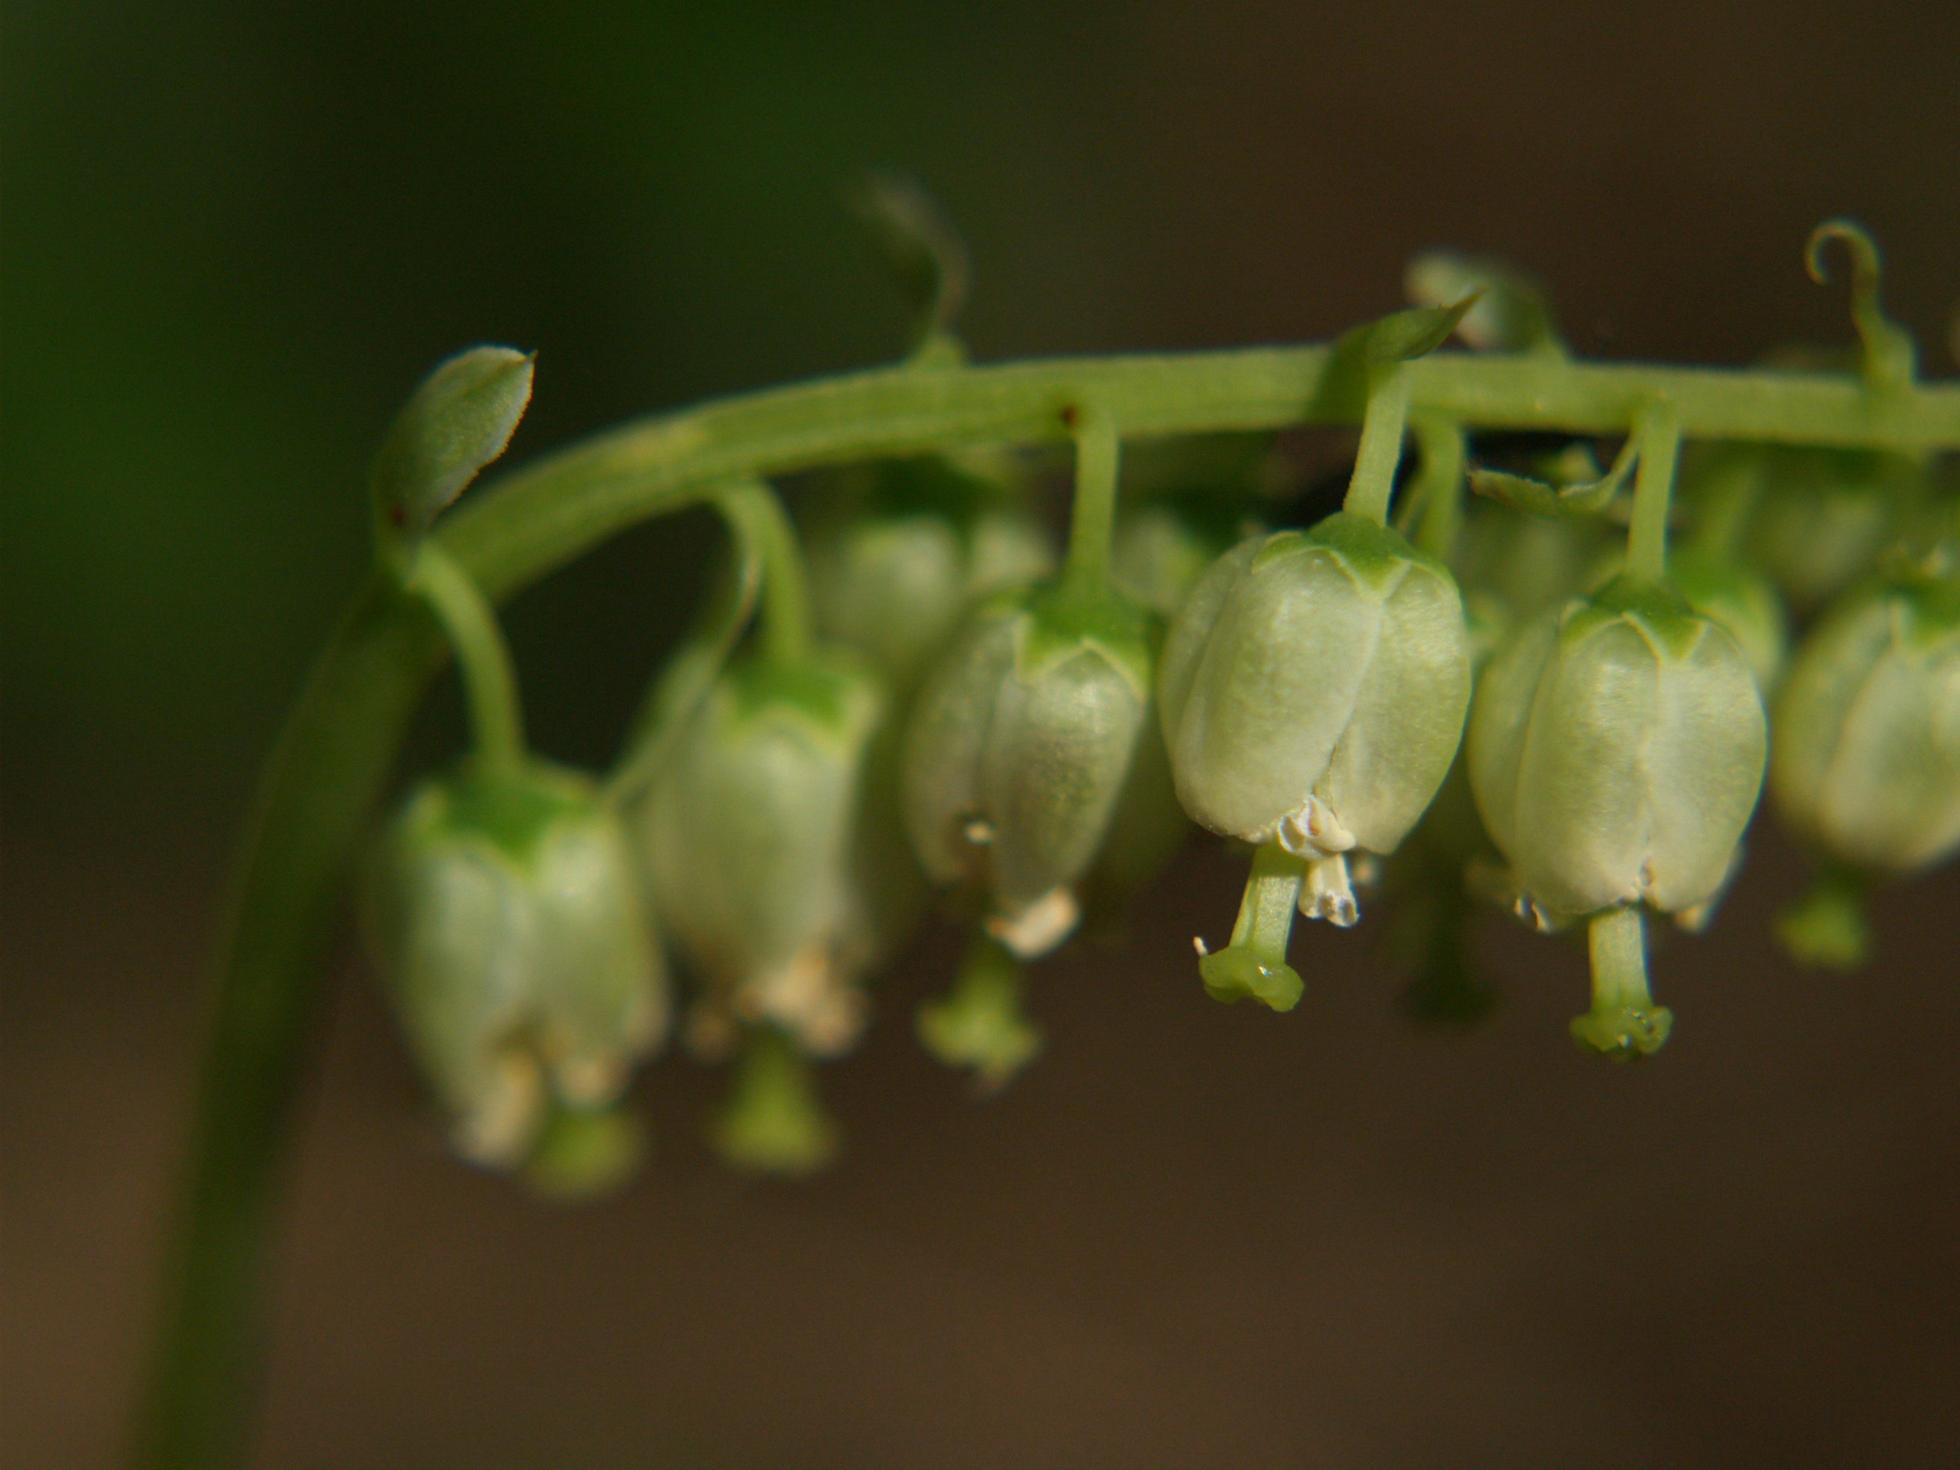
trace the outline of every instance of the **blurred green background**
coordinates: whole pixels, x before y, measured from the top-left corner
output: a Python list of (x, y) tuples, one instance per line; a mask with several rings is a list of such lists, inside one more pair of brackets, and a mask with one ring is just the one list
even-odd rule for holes
[[(514, 452), (526, 456), (636, 413), (877, 360), (897, 350), (903, 313), (839, 196), (867, 165), (923, 178), (966, 231), (978, 273), (965, 330), (980, 357), (1320, 338), (1397, 304), (1402, 262), (1435, 243), (1504, 254), (1551, 280), (1576, 345), (1606, 355), (1731, 362), (1787, 338), (1844, 335), (1843, 297), (1804, 280), (1798, 248), (1821, 216), (1858, 214), (1888, 247), (1888, 296), (1935, 356), (1960, 289), (1960, 9), (1910, 4), (1564, 6), (673, 4), (10, 4), (0, 56), (0, 469), (4, 475), (6, 998), (0, 1017), (6, 1459), (22, 1465), (99, 1464), (115, 1442), (144, 1324), (166, 1178), (177, 1151), (224, 854), (281, 711), (362, 563), (364, 463), (393, 408), (426, 365), (469, 341), (538, 349), (538, 395)], [(1577, 953), (1493, 932), (1514, 1001), (1487, 1033), (1452, 1043), (1408, 1036), (1385, 1002), (1394, 981), (1365, 940), (1307, 939), (1310, 1002), (1284, 1022), (1207, 1007), (1187, 971), (1188, 934), (1226, 922), (1231, 864), (1200, 850), (1126, 949), (1057, 966), (1041, 1001), (1052, 1047), (1024, 1087), (978, 1110), (910, 1051), (902, 1009), (945, 969), (943, 938), (915, 955), (867, 1052), (834, 1082), (854, 1148), (838, 1175), (792, 1191), (727, 1180), (694, 1141), (710, 1080), (669, 1063), (651, 1085), (660, 1149), (647, 1180), (605, 1207), (562, 1215), (442, 1160), (361, 966), (350, 964), (318, 1066), (279, 1281), (264, 1464), (1040, 1464), (1942, 1464), (1954, 1441), (1956, 1099), (1942, 1050), (1956, 1025), (1952, 870), (1886, 899), (1883, 965), (1851, 983), (1798, 974), (1768, 951), (1764, 917), (1798, 880), (1772, 837), (1716, 934), (1659, 960), (1681, 1037), (1642, 1075), (1588, 1069), (1561, 1036), (1581, 982)], [(712, 528), (689, 521), (635, 535), (511, 609), (537, 744), (560, 757), (600, 761), (694, 588)], [(452, 725), (442, 692), (417, 746), (439, 755)]]

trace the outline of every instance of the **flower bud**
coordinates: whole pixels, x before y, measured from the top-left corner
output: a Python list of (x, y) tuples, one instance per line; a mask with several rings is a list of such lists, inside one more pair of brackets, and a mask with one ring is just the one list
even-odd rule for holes
[(1466, 745), (1473, 793), (1489, 834), (1507, 858), (1533, 910), (1548, 924), (1635, 902), (1680, 915), (1713, 899), (1728, 873), (1761, 786), (1767, 736), (1761, 700), (1746, 658), (1732, 636), (1668, 589), (1620, 582), (1526, 623), (1496, 653), (1480, 682)]
[(1007, 489), (949, 459), (930, 457), (880, 464), (869, 491), (814, 526), (806, 542), (812, 600), (818, 627), (825, 635), (859, 650), (897, 690), (911, 687), (931, 655), (941, 647), (975, 599), (1002, 587), (1032, 580), (1052, 570), (1054, 554), (1043, 528), (1014, 502)]
[(1074, 889), (1101, 849), (1134, 762), (1148, 711), (1151, 623), (1143, 609), (1115, 595), (1079, 598), (1060, 586), (998, 595), (976, 614), (921, 690), (908, 731), (903, 773), (905, 821), (927, 875), (940, 883), (973, 882), (989, 889), (994, 910), (989, 929), (1023, 959), (1047, 952), (1072, 931), (1080, 913)]
[(646, 796), (637, 824), (659, 913), (706, 984), (708, 993), (691, 1040), (708, 1051), (732, 1042), (738, 1024), (773, 1023), (814, 1054), (835, 1054), (853, 1043), (864, 1021), (859, 981), (880, 948), (860, 867), (865, 854), (866, 759), (886, 706), (880, 684), (848, 657), (829, 655), (791, 663), (753, 657), (730, 665), (704, 701)]
[(1229, 483), (1220, 487), (1168, 493), (1125, 510), (1117, 521), (1112, 550), (1112, 575), (1119, 588), (1166, 621), (1174, 617), (1191, 591), (1218, 558), (1259, 527), (1257, 519), (1249, 515), (1249, 497), (1238, 487)]
[(1753, 468), (1761, 487), (1742, 539), (1754, 561), (1767, 572), (1795, 608), (1810, 609), (1825, 602), (1865, 573), (1894, 534), (1902, 511), (1916, 499), (1924, 470), (1912, 457), (1875, 451), (1761, 446), (1754, 455)]
[(1944, 578), (1888, 585), (1855, 595), (1827, 615), (1800, 647), (1776, 703), (1772, 790), (1781, 816), (1799, 836), (1833, 861), (1861, 868), (1901, 873), (1935, 864), (1960, 848), (1960, 578), (1949, 573)]
[(1172, 627), (1162, 662), (1160, 706), (1179, 799), (1195, 820), (1215, 831), (1257, 844), (1275, 842), (1310, 863), (1301, 890), (1301, 912), (1347, 925), (1357, 916), (1344, 865), (1349, 850), (1389, 853), (1416, 822), (1442, 782), (1460, 739), (1470, 686), (1470, 655), (1461, 600), (1449, 571), (1389, 529), (1341, 512), (1312, 529), (1247, 540), (1219, 561), (1199, 584)]
[(397, 1013), (425, 1074), (451, 1117), (459, 1150), (482, 1163), (508, 1167), (526, 1162), (556, 1106), (596, 1110), (618, 1097), (633, 1062), (649, 1050), (667, 1020), (664, 970), (646, 924), (628, 845), (615, 817), (584, 777), (533, 762), (514, 775), (471, 772), (429, 782), (412, 796), (386, 836), (373, 875), (370, 929)]

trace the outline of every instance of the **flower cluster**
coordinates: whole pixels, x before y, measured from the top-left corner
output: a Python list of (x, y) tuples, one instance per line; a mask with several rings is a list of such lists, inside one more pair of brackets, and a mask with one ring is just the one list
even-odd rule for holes
[[(1628, 405), (1618, 456), (1602, 471), (1592, 440), (1508, 443), (1416, 396), (1417, 367), (1446, 340), (1562, 361), (1548, 311), (1516, 277), (1432, 259), (1411, 281), (1446, 294), (1352, 334), (1335, 348), (1362, 430), (1340, 508), (1300, 517), (1284, 445), (1242, 436), (1118, 464), (1122, 427), (1086, 393), (1055, 408), (1075, 455), (1069, 537), (1058, 547), (1040, 510), (1051, 461), (1005, 449), (915, 456), (833, 471), (799, 534), (768, 485), (741, 481), (711, 491), (735, 535), (722, 608), (682, 645), (613, 779), (600, 784), (546, 765), (523, 750), (511, 673), (486, 605), (419, 533), (506, 440), (529, 391), (529, 360), (494, 354), (447, 364), (404, 415), (376, 476), (386, 564), (446, 627), (462, 664), (478, 747), (455, 772), (412, 793), (373, 866), (372, 932), (401, 1020), (466, 1156), (570, 1188), (600, 1186), (591, 1121), (612, 1117), (629, 1072), (666, 1029), (669, 946), (689, 977), (681, 1036), (697, 1056), (734, 1061), (734, 1089), (713, 1136), (739, 1164), (794, 1173), (828, 1158), (837, 1132), (816, 1101), (813, 1062), (849, 1051), (867, 1022), (870, 983), (934, 903), (973, 931), (960, 974), (917, 1018), (922, 1044), (989, 1087), (1001, 1085), (1041, 1049), (1022, 973), (1157, 877), (1195, 826), (1250, 851), (1251, 875), (1228, 943), (1197, 942), (1201, 983), (1214, 998), (1293, 1009), (1306, 988), (1287, 956), (1296, 917), (1352, 928), (1381, 882), (1421, 1014), (1482, 1015), (1490, 995), (1466, 955), (1471, 895), (1496, 897), (1539, 930), (1584, 932), (1593, 1002), (1571, 1027), (1582, 1047), (1623, 1061), (1657, 1051), (1674, 1021), (1648, 990), (1648, 917), (1701, 927), (1735, 874), (1765, 779), (1785, 828), (1817, 859), (1818, 888), (1783, 919), (1783, 938), (1805, 960), (1851, 964), (1866, 946), (1858, 899), (1872, 882), (1927, 869), (1960, 851), (1960, 565), (1951, 467), (1927, 456), (1693, 439), (1665, 394)], [(1894, 392), (1900, 356), (1867, 314), (1866, 391)], [(958, 350), (933, 312), (918, 371)]]

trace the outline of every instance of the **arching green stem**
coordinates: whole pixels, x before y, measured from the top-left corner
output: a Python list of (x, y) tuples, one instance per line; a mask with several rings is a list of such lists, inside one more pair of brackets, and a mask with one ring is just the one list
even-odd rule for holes
[(1666, 575), (1667, 526), (1680, 439), (1679, 416), (1673, 405), (1662, 399), (1645, 408), (1637, 422), (1638, 458), (1626, 563), (1627, 574), (1645, 581), (1661, 581)]
[(411, 554), (406, 589), (423, 599), (436, 615), (450, 643), (460, 671), (469, 713), (474, 759), (489, 772), (508, 773), (523, 763), (525, 748), (521, 711), (513, 662), (492, 607), (454, 559), (437, 544), (424, 542)]
[[(215, 957), (209, 1023), (177, 1224), (167, 1257), (133, 1460), (144, 1467), (227, 1466), (242, 1460), (263, 1328), (258, 1292), (310, 1023), (321, 992), (351, 864), (423, 688), (444, 654), (435, 621), (385, 573), (360, 587), (320, 657), (269, 758), (237, 857), (228, 919)], [(624, 425), (498, 477), (441, 520), (432, 535), (487, 597), (500, 601), (643, 520), (700, 502), (732, 476), (771, 476), (819, 466), (986, 445), (1056, 443), (1068, 434), (1054, 406), (1093, 398), (1136, 437), (1356, 423), (1367, 388), (1349, 358), (1318, 345), (1189, 354), (1066, 359), (924, 370), (906, 365), (758, 392)], [(1675, 403), (1688, 436), (1906, 451), (1960, 449), (1960, 385), (1914, 383), (1880, 396), (1848, 376), (1555, 361), (1542, 357), (1438, 353), (1407, 364), (1411, 404), (1471, 426), (1594, 434), (1619, 432), (1657, 395)]]
[(773, 659), (797, 661), (808, 655), (813, 635), (813, 619), (803, 554), (792, 523), (778, 494), (761, 480), (748, 480), (721, 489), (716, 498), (725, 515), (741, 524), (744, 536), (755, 549), (761, 563), (761, 630), (765, 648)]
[(1108, 583), (1119, 482), (1120, 433), (1114, 417), (1092, 404), (1077, 402), (1065, 413), (1076, 443), (1076, 466), (1067, 557), (1064, 573), (1065, 582), (1074, 592), (1099, 593)]
[(1411, 400), (1411, 380), (1408, 363), (1398, 362), (1372, 369), (1356, 461), (1343, 506), (1348, 513), (1385, 525)]
[(613, 802), (628, 802), (648, 784), (670, 756), (689, 719), (711, 688), (740, 638), (755, 607), (762, 579), (761, 554), (748, 520), (723, 499), (716, 502), (727, 525), (731, 540), (729, 564), (692, 628), (652, 682), (620, 758), (607, 782), (606, 794)]

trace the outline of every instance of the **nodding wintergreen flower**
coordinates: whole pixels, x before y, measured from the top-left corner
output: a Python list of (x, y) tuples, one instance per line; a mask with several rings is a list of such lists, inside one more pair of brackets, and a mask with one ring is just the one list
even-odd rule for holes
[(1619, 905), (1638, 903), (1691, 919), (1718, 894), (1760, 791), (1766, 750), (1766, 724), (1756, 682), (1736, 639), (1663, 585), (1620, 579), (1594, 596), (1541, 615), (1515, 631), (1483, 672), (1469, 726), (1467, 754), (1473, 793), (1489, 834), (1507, 858), (1533, 915), (1549, 927)]
[(1511, 865), (1521, 911), (1547, 929), (1586, 919), (1593, 977), (1593, 1007), (1570, 1026), (1579, 1044), (1622, 1062), (1660, 1049), (1671, 1031), (1672, 1012), (1654, 1004), (1647, 984), (1643, 912), (1647, 907), (1672, 914), (1689, 927), (1699, 924), (1735, 866), (1739, 843), (1759, 794), (1766, 752), (1766, 725), (1755, 677), (1734, 638), (1663, 583), (1623, 577), (1593, 596), (1541, 615), (1518, 629), (1495, 655), (1480, 681), (1466, 744), (1471, 787), (1488, 832)]
[(854, 1042), (863, 1022), (862, 976), (879, 952), (881, 939), (867, 879), (867, 758), (886, 707), (879, 681), (842, 654), (820, 654), (789, 661), (754, 655), (731, 664), (711, 690), (648, 791), (636, 821), (659, 914), (706, 984), (689, 1040), (706, 1051), (723, 1050), (739, 1024), (768, 1023), (816, 1054), (838, 1053)]
[(1960, 575), (1884, 585), (1855, 595), (1828, 614), (1801, 645), (1776, 702), (1771, 787), (1778, 811), (1795, 833), (1833, 863), (1879, 872), (1906, 872), (1932, 865), (1960, 849)]
[(1080, 916), (1076, 888), (1103, 847), (1147, 728), (1154, 632), (1149, 614), (1122, 596), (1056, 584), (996, 596), (977, 612), (920, 691), (908, 728), (903, 771), (904, 815), (927, 876), (941, 883), (970, 882), (990, 895), (989, 932), (1022, 959), (1044, 954), (1068, 936)]
[(1211, 830), (1259, 845), (1274, 843), (1304, 864), (1300, 912), (1347, 926), (1358, 917), (1347, 873), (1347, 854), (1391, 852), (1418, 819), (1441, 783), (1459, 742), (1470, 689), (1470, 654), (1461, 599), (1448, 570), (1388, 528), (1344, 511), (1307, 532), (1285, 532), (1244, 542), (1216, 564), (1192, 594), (1170, 631), (1161, 667), (1160, 706), (1179, 799), (1194, 819)]
[(1054, 568), (1054, 553), (1046, 532), (1017, 501), (1009, 486), (967, 463), (941, 456), (887, 462), (875, 468), (869, 488), (814, 525), (806, 543), (812, 608), (820, 632), (863, 653), (896, 689), (909, 689), (976, 599), (997, 589), (1046, 575)]
[(529, 761), (512, 770), (473, 770), (429, 782), (413, 794), (385, 836), (372, 877), (369, 927), (395, 1009), (422, 1068), (453, 1122), (456, 1145), (467, 1157), (502, 1168), (525, 1164), (545, 1141), (553, 1120), (604, 1108), (619, 1096), (632, 1064), (653, 1046), (668, 1016), (664, 971), (647, 925), (625, 832), (591, 784), (576, 774)]

